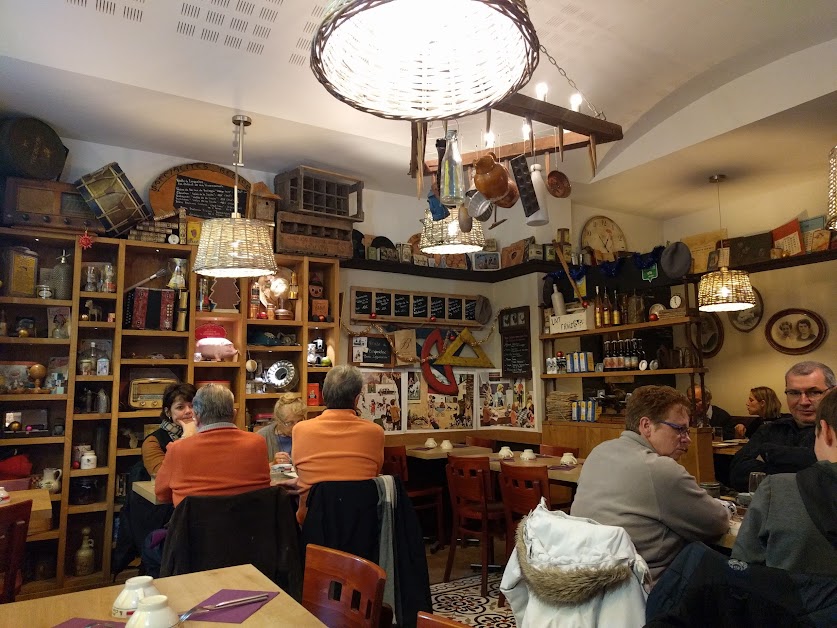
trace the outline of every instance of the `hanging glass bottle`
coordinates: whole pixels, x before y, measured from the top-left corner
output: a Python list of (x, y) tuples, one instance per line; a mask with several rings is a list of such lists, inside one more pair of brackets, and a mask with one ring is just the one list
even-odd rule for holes
[(456, 206), (464, 203), (466, 190), (465, 179), (461, 155), (459, 149), (456, 130), (448, 130), (447, 137), (447, 146), (440, 165), (441, 174), (440, 199), (443, 204), (449, 206)]
[(71, 255), (62, 249), (62, 254), (59, 259), (59, 263), (54, 266), (51, 272), (50, 279), (52, 285), (54, 298), (60, 300), (69, 300), (72, 298), (73, 280), (73, 267), (67, 262), (67, 258)]

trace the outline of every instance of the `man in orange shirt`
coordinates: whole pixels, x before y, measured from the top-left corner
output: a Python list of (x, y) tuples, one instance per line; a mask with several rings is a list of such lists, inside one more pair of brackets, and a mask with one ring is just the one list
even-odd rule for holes
[(307, 510), (306, 500), (310, 486), (325, 481), (355, 481), (371, 479), (379, 475), (383, 463), (384, 431), (382, 427), (370, 421), (358, 417), (355, 410), (363, 384), (362, 375), (356, 367), (344, 365), (331, 368), (325, 379), (323, 387), (323, 397), (328, 409), (316, 418), (297, 423), (293, 430), (293, 459), (299, 479), (294, 483), (299, 487), (300, 501), (297, 517), (300, 524), (304, 521)]
[(198, 390), (192, 402), (192, 406), (197, 430), (194, 435), (177, 440), (169, 445), (163, 463), (158, 472), (155, 483), (155, 491), (158, 502), (173, 502), (175, 507), (186, 497), (192, 495), (233, 495), (270, 487), (270, 469), (266, 463), (267, 449), (265, 440), (259, 435), (238, 429), (234, 422), (234, 399), (231, 391), (222, 386), (210, 384)]

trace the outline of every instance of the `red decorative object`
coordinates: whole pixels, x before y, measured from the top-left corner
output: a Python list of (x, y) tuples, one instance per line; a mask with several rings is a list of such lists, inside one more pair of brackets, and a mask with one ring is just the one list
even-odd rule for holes
[(84, 250), (89, 249), (92, 247), (94, 241), (94, 237), (89, 234), (87, 229), (85, 229), (85, 233), (79, 236), (78, 239), (79, 244)]
[(430, 319), (431, 322), (436, 322), (436, 316), (431, 316)]
[(262, 311), (263, 312), (259, 312), (258, 317), (260, 319), (267, 319), (268, 317), (266, 312)]
[(434, 329), (426, 339), (423, 345), (421, 354), (422, 362), (421, 368), (424, 377), (428, 384), (428, 387), (437, 393), (448, 395), (458, 395), (459, 391), (455, 378), (453, 370), (450, 365), (444, 365), (443, 369), (443, 373), (448, 383), (444, 384), (435, 376), (435, 370), (431, 364), (431, 350), (435, 347), (439, 356), (443, 353), (445, 348), (442, 335), (439, 329)]
[(325, 322), (326, 318), (325, 316), (321, 315), (318, 318), (320, 322)]
[(653, 314), (653, 313), (649, 315), (649, 321), (657, 321), (659, 317), (658, 316), (657, 314)]
[(73, 469), (79, 469), (80, 467), (80, 462), (78, 461), (73, 461), (71, 465)]
[(370, 314), (370, 318), (373, 319), (375, 319), (377, 315), (375, 314), (377, 313), (373, 312)]

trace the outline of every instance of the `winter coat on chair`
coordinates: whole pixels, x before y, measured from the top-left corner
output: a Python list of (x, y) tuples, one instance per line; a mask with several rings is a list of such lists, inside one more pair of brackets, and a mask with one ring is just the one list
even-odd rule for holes
[(518, 628), (587, 628), (595, 626), (643, 626), (645, 622), (645, 608), (650, 571), (623, 528), (601, 525), (589, 519), (574, 517), (560, 511), (549, 511), (543, 502), (518, 525), (516, 547), (508, 561), (500, 587), (512, 608)]

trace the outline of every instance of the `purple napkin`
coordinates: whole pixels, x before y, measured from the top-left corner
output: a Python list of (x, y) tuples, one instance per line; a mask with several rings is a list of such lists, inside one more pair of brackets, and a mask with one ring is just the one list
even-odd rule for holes
[(205, 612), (194, 615), (193, 619), (200, 621), (226, 623), (242, 623), (263, 606), (279, 594), (279, 592), (270, 592), (241, 590), (223, 589), (200, 603), (202, 605), (208, 605), (263, 593), (267, 593), (269, 597), (264, 601), (231, 608)]
[(417, 451), (427, 451), (435, 448), (430, 447), (422, 446), (421, 446), (416, 446), (418, 447), (413, 447), (410, 449)]
[(97, 622), (105, 625), (110, 624), (115, 626), (120, 625), (125, 625), (126, 622), (110, 618), (97, 620), (98, 619), (80, 618), (72, 618), (53, 627), (54, 628), (85, 628), (90, 624)]
[(547, 467), (550, 470), (570, 470), (574, 469), (578, 465), (552, 465)]

